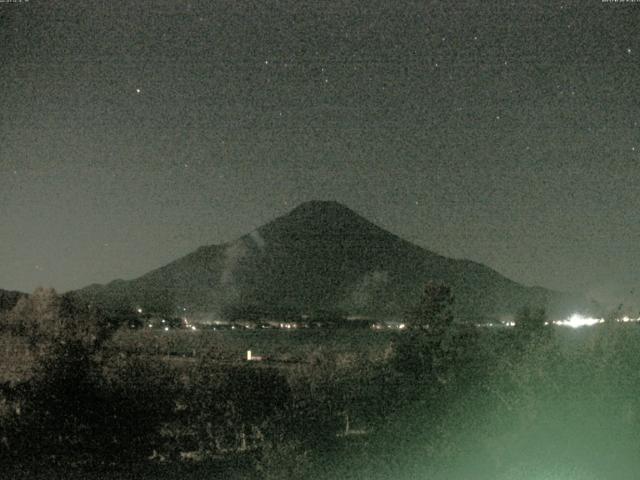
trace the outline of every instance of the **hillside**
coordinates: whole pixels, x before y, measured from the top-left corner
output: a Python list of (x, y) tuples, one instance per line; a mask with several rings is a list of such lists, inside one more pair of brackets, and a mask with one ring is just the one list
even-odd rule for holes
[(356, 315), (399, 318), (419, 297), (424, 283), (431, 279), (444, 281), (454, 289), (458, 318), (465, 320), (492, 319), (511, 314), (525, 304), (544, 305), (553, 313), (564, 313), (563, 304), (571, 301), (561, 294), (537, 287), (525, 287), (478, 263), (444, 257), (412, 244), (379, 227), (337, 202), (312, 201), (302, 204), (290, 212), (229, 243), (202, 247), (188, 255), (131, 281), (118, 280), (103, 286), (93, 285), (75, 293), (87, 300), (110, 305), (139, 305), (149, 309), (171, 311), (179, 307), (215, 318), (234, 312), (261, 312), (274, 315), (301, 314), (335, 311)]

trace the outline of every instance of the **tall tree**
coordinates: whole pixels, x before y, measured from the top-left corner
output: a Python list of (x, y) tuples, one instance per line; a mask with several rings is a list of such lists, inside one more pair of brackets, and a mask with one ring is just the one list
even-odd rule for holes
[(430, 378), (436, 378), (442, 383), (447, 383), (450, 376), (455, 354), (456, 334), (452, 328), (454, 321), (453, 306), (454, 298), (450, 287), (442, 282), (430, 281), (425, 285), (422, 297), (417, 307), (413, 309), (407, 320), (410, 331), (399, 340), (398, 353), (394, 361), (400, 370), (423, 379)]
[(450, 287), (442, 282), (430, 281), (425, 285), (422, 297), (419, 304), (410, 319), (410, 323), (413, 328), (425, 330), (436, 336), (442, 335), (449, 330), (454, 320), (453, 309), (454, 297)]

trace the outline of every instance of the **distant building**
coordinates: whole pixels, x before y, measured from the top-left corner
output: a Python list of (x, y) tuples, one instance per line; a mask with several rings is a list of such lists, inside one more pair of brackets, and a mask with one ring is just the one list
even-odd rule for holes
[(247, 350), (247, 354), (246, 359), (248, 361), (261, 361), (263, 360), (262, 356), (253, 355), (251, 350)]

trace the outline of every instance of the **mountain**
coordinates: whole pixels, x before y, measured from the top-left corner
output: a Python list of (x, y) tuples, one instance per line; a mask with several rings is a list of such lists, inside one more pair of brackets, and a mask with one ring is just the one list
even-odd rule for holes
[(75, 293), (86, 300), (107, 305), (138, 305), (156, 311), (171, 311), (184, 308), (213, 318), (231, 315), (265, 313), (275, 316), (291, 313), (311, 315), (338, 311), (350, 315), (398, 318), (418, 301), (424, 285), (429, 279), (443, 281), (452, 287), (456, 300), (456, 313), (460, 319), (470, 321), (493, 319), (512, 314), (524, 305), (543, 305), (555, 314), (567, 299), (562, 294), (538, 287), (525, 287), (476, 262), (447, 258), (412, 244), (375, 225), (343, 205), (330, 201), (310, 201), (302, 204), (290, 212), (229, 243), (202, 247), (180, 259), (131, 281), (118, 280), (105, 285), (93, 285)]

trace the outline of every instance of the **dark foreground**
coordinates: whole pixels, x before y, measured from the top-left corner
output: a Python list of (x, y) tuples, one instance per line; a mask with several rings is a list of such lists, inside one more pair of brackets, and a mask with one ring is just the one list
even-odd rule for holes
[[(259, 479), (431, 479), (444, 480), (579, 479), (636, 480), (640, 463), (640, 324), (606, 324), (574, 330), (560, 327), (495, 329), (455, 326), (439, 332), (415, 330), (385, 336), (371, 331), (298, 332), (292, 337), (260, 336), (163, 336), (119, 331), (101, 339), (94, 322), (81, 323), (87, 312), (67, 312), (53, 299), (35, 299), (51, 301), (50, 310), (23, 305), (24, 312), (13, 312), (1, 334), (4, 378), (0, 392), (0, 477), (10, 479)], [(42, 311), (65, 312), (74, 329), (48, 330), (57, 317), (48, 315), (46, 326), (36, 328), (25, 320)], [(241, 357), (248, 344), (276, 353), (264, 361), (248, 362)]]

